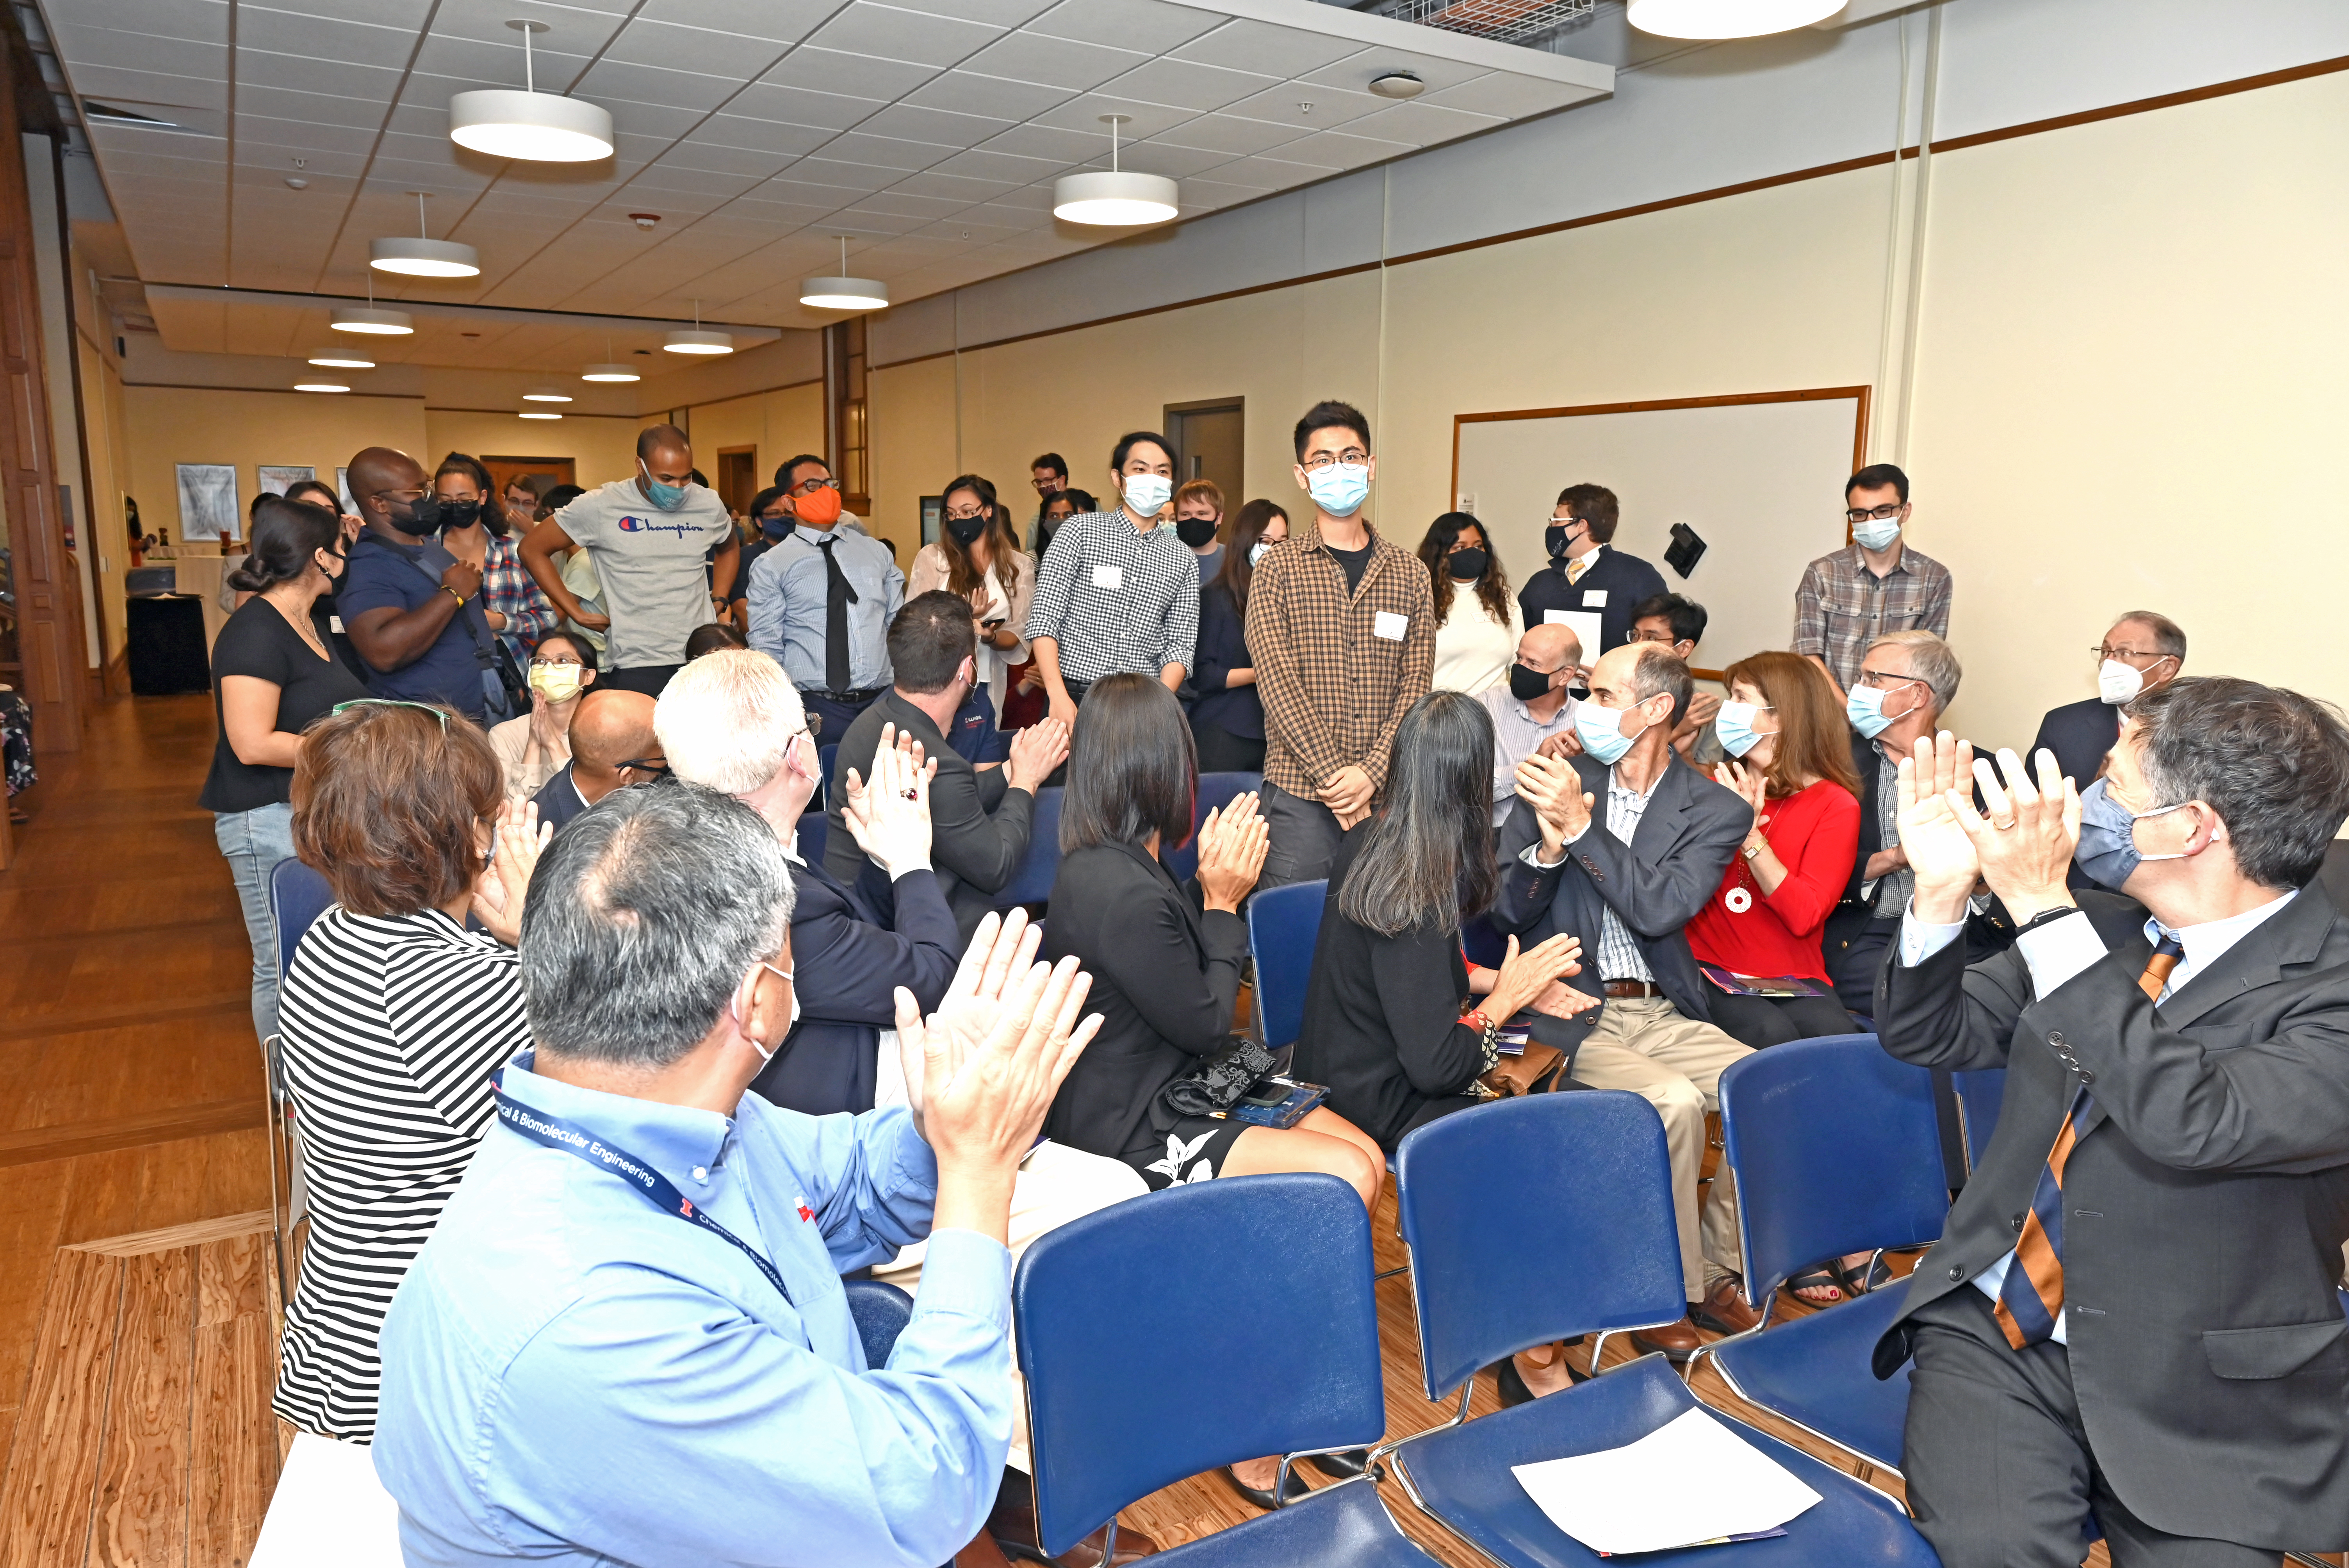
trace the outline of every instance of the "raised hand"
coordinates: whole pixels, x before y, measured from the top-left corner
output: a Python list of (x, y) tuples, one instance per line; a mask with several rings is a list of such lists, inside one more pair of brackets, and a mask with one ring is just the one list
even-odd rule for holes
[(1939, 924), (1953, 924), (1964, 919), (1967, 901), (1981, 873), (1974, 845), (1961, 824), (1951, 802), (1959, 779), (1971, 775), (1974, 760), (1972, 748), (1944, 731), (1919, 741), (1909, 757), (1899, 763), (1896, 780), (1897, 824), (1901, 851), (1916, 877), (1915, 907), (1920, 921)]
[(1748, 803), (1754, 810), (1757, 825), (1766, 808), (1768, 774), (1759, 767), (1749, 768), (1732, 758), (1726, 758), (1715, 773), (1716, 781), (1731, 789)]
[(1197, 875), (1206, 909), (1235, 912), (1258, 880), (1268, 848), (1268, 826), (1258, 813), (1256, 795), (1239, 795), (1226, 806), (1211, 811), (1200, 830)]
[(1057, 706), (1050, 717), (1013, 734), (1006, 770), (1006, 786), (1034, 790), (1059, 768), (1069, 753), (1071, 734), (1069, 722), (1062, 721)]
[(894, 726), (886, 725), (872, 762), (873, 777), (867, 781), (850, 769), (843, 812), (844, 822), (858, 845), (893, 878), (929, 866), (934, 834), (928, 792), (936, 765), (920, 760), (920, 748), (907, 737), (894, 737)]
[(1533, 806), (1541, 830), (1546, 855), (1557, 855), (1567, 841), (1578, 836), (1589, 825), (1596, 798), (1583, 790), (1580, 778), (1569, 760), (1535, 753), (1520, 763), (1516, 777), (1516, 793)]
[(540, 855), (553, 837), (554, 826), (539, 822), (534, 803), (506, 801), (499, 807), (492, 833), (494, 851), (476, 881), (471, 898), (472, 912), (492, 936), (507, 946), (516, 945), (530, 880)]
[(1961, 784), (1947, 792), (1947, 805), (1971, 843), (1982, 874), (2018, 924), (2050, 908), (2075, 905), (2065, 883), (2078, 840), (2082, 810), (2075, 784), (2063, 775), (2053, 753), (2044, 748), (2037, 754), (2038, 778), (2035, 785), (2020, 755), (2003, 748), (1996, 756), (2003, 784), (1986, 758), (1972, 761), (1971, 774), (1981, 786), (1988, 816), (1977, 811)]

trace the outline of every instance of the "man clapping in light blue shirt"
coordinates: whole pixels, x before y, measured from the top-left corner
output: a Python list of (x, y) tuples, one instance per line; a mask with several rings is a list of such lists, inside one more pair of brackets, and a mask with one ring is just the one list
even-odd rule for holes
[[(1013, 1422), (1006, 1222), (1016, 1173), (1061, 1081), (1100, 1023), (1077, 1020), (1089, 983), (1071, 958), (1053, 970), (1031, 964), (1038, 934), (1019, 916), (982, 924), (940, 1009), (925, 1025), (906, 991), (897, 996), (913, 1106), (821, 1119), (778, 1109), (746, 1089), (798, 1015), (788, 934), (793, 887), (773, 831), (746, 805), (694, 784), (619, 791), (570, 827), (537, 865), (519, 948), (535, 1046), (497, 1075), (497, 1120), (392, 1305), (382, 1333), (383, 1390), (374, 1462), (399, 1507), (402, 1553), (411, 1566), (530, 1562), (640, 1564), (894, 1564), (935, 1568), (977, 1535), (996, 1497)], [(839, 1277), (926, 1236), (929, 1252), (912, 1315), (885, 1368), (868, 1368)]]

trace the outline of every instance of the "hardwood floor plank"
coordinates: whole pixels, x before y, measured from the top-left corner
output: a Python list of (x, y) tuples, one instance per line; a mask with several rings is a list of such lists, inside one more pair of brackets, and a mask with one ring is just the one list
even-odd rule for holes
[[(22, 1403), (56, 1250), (64, 1230), (70, 1165), (61, 1162), (44, 1167), (27, 1168), (0, 1181), (0, 1402), (13, 1408)], [(5, 1467), (8, 1449), (0, 1443), (0, 1467)]]
[(43, 1162), (73, 1156), (137, 1149), (152, 1144), (262, 1128), (265, 1111), (257, 1089), (254, 1096), (95, 1121), (0, 1134), (0, 1167)]
[(267, 1212), (173, 1228), (173, 1234), (212, 1230), (217, 1234), (199, 1243), (197, 1326), (201, 1328), (217, 1327), (243, 1315), (268, 1316), (271, 1306), (269, 1282), (274, 1267)]
[(96, 1487), (96, 1514), (88, 1561), (91, 1568), (174, 1568), (185, 1562), (188, 1534), (196, 1249), (183, 1247), (126, 1258), (113, 1374), (107, 1401), (106, 1432)]
[(111, 1005), (36, 1022), (0, 1026), (0, 1042), (53, 1035), (65, 1030), (165, 1024), (224, 1013), (242, 1012), (250, 1019), (250, 978), (235, 990), (159, 1006), (130, 1007)]
[(93, 1526), (93, 1500), (101, 1451), (125, 1262), (95, 1254), (58, 1253), (43, 1307), (31, 1382), (18, 1417), (5, 1479), (0, 1479), (0, 1568), (72, 1568), (86, 1562)]
[(250, 1555), (281, 1469), (276, 1421), (269, 1403), (275, 1373), (275, 1325), (271, 1312), (274, 1270), (266, 1232), (205, 1243), (199, 1250), (200, 1309), (195, 1338), (194, 1400), (191, 1446), (191, 1506), (187, 1559), (190, 1568), (238, 1568)]

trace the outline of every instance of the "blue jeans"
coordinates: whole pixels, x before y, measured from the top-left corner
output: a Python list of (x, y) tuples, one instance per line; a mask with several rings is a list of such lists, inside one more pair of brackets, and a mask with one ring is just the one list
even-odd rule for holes
[(275, 1032), (278, 1006), (278, 934), (270, 899), (271, 872), (278, 861), (293, 857), (290, 804), (274, 803), (249, 811), (215, 813), (215, 837), (234, 881), (253, 950), (252, 1012), (257, 1037), (264, 1040)]

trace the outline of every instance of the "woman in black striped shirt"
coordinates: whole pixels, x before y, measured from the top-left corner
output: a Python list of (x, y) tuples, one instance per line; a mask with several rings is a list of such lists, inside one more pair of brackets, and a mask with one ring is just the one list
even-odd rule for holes
[[(281, 988), (279, 1031), (307, 1182), (311, 1230), (286, 1315), (274, 1410), (304, 1431), (364, 1442), (372, 1439), (378, 1406), (379, 1328), (391, 1296), (460, 1181), (492, 1116), (488, 1075), (531, 1042), (514, 944), (523, 895), (542, 841), (532, 808), (504, 808), (501, 768), (484, 735), (447, 707), (374, 699), (344, 705), (305, 734), (292, 779), (293, 840), (298, 858), (327, 877), (337, 900), (306, 932)], [(466, 930), (469, 911), (491, 934)]]

